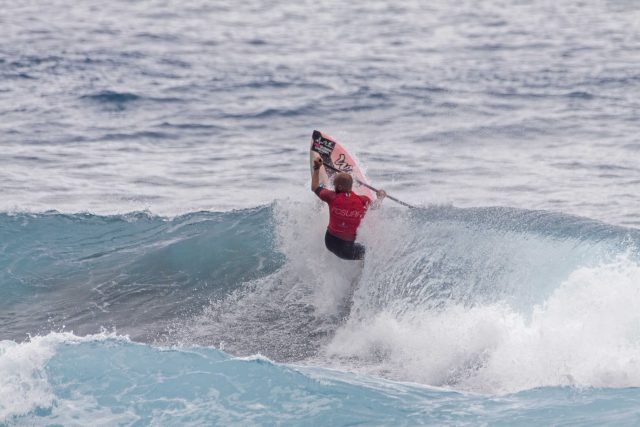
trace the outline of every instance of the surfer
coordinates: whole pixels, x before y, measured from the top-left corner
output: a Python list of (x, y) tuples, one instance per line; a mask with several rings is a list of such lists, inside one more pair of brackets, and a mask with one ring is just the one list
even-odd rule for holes
[[(325, 236), (325, 244), (328, 250), (340, 258), (348, 260), (360, 260), (364, 258), (365, 252), (364, 246), (355, 242), (357, 230), (361, 221), (372, 202), (369, 197), (359, 195), (352, 192), (353, 179), (350, 174), (343, 172), (335, 174), (333, 182), (335, 191), (329, 190), (320, 185), (320, 169), (323, 165), (322, 157), (316, 157), (313, 162), (311, 189), (318, 197), (329, 205), (330, 213), (330, 221)], [(385, 190), (379, 190), (376, 194), (380, 202), (386, 195)]]

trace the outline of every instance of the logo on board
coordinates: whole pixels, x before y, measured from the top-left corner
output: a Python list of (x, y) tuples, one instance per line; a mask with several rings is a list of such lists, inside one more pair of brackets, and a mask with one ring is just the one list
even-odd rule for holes
[(312, 150), (324, 156), (329, 156), (333, 150), (335, 146), (335, 142), (327, 139), (319, 135), (318, 137), (313, 139), (313, 143)]
[(334, 163), (335, 167), (341, 171), (344, 172), (352, 172), (353, 168), (353, 166), (347, 162), (347, 161), (344, 154), (340, 154), (338, 158)]

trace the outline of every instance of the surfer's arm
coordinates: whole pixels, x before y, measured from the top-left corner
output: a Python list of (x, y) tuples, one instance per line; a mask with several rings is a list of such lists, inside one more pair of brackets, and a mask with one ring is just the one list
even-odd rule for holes
[(322, 158), (317, 156), (314, 160), (312, 177), (311, 184), (311, 189), (313, 192), (317, 192), (317, 190), (320, 185), (320, 169), (322, 166)]
[(311, 189), (319, 198), (327, 203), (331, 203), (334, 199), (336, 197), (336, 193), (325, 188), (320, 184), (320, 169), (324, 163), (320, 157), (316, 157), (314, 160), (313, 167)]

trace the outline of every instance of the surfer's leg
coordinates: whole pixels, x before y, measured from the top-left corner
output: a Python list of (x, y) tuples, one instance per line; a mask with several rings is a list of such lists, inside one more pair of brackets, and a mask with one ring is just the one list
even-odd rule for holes
[(354, 242), (352, 248), (352, 254), (351, 252), (352, 258), (350, 259), (356, 260), (360, 260), (364, 259), (365, 253), (365, 248), (362, 244)]
[(325, 244), (328, 250), (330, 251), (340, 258), (347, 260), (360, 260), (364, 258), (365, 250), (363, 245), (353, 242), (343, 240), (334, 236), (327, 231), (325, 235)]
[(328, 250), (337, 256), (342, 258), (342, 248), (341, 239), (338, 238), (332, 235), (327, 231), (325, 235), (325, 244)]

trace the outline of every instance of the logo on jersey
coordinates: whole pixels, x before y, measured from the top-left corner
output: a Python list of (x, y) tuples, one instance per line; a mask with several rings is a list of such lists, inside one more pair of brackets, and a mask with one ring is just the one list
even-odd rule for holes
[(364, 212), (360, 210), (353, 210), (343, 209), (335, 207), (331, 207), (331, 212), (343, 217), (350, 218), (361, 218), (364, 216)]

